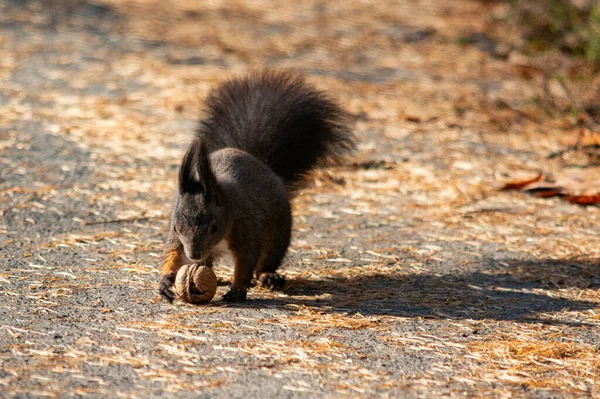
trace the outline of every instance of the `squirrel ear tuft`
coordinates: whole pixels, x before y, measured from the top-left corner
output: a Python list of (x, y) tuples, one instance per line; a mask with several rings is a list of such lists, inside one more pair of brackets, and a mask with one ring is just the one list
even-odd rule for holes
[(180, 194), (198, 194), (204, 192), (205, 189), (202, 183), (195, 159), (196, 157), (196, 152), (193, 144), (184, 155), (179, 171), (178, 186)]
[(216, 194), (217, 188), (216, 178), (211, 168), (209, 155), (208, 144), (204, 138), (200, 137), (195, 141), (194, 146), (196, 149), (196, 166), (200, 182), (205, 190), (205, 196), (209, 199), (214, 194)]
[(212, 171), (209, 158), (207, 142), (201, 138), (194, 141), (184, 156), (179, 172), (179, 190), (181, 194), (202, 194), (208, 199), (217, 189), (216, 179)]

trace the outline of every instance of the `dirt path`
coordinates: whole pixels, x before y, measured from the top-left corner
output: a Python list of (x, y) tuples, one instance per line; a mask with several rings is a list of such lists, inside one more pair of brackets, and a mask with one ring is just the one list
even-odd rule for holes
[[(544, 156), (555, 149), (569, 122), (539, 112), (540, 80), (516, 74), (507, 61), (483, 46), (465, 46), (457, 39), (488, 24), (488, 5), (473, 1), (304, 2), (178, 1), (175, 9), (160, 1), (67, 1), (43, 2), (8, 0), (0, 2), (0, 370), (0, 396), (5, 397), (381, 397), (487, 396), (498, 397), (591, 397), (600, 395), (599, 335), (600, 315), (600, 209), (494, 190), (498, 181), (547, 166)], [(294, 242), (284, 269), (290, 284), (282, 295), (253, 289), (246, 304), (226, 306), (218, 300), (205, 307), (165, 303), (157, 296), (158, 264), (178, 163), (193, 131), (204, 96), (221, 79), (261, 66), (292, 68), (307, 73), (312, 82), (334, 95), (352, 114), (361, 146), (347, 165), (315, 173), (315, 183), (296, 200)], [(225, 261), (216, 271), (227, 279), (232, 270)]]

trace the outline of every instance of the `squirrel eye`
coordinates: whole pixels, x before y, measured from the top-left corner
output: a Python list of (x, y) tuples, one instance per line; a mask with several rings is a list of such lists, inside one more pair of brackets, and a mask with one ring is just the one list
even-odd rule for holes
[(215, 234), (218, 230), (218, 228), (216, 224), (217, 223), (213, 223), (210, 228), (210, 232), (211, 234)]

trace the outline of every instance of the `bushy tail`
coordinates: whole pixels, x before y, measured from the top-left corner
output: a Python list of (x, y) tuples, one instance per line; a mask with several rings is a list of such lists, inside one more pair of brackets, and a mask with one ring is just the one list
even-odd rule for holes
[(338, 160), (342, 155), (354, 148), (354, 139), (345, 122), (345, 113), (325, 95), (307, 84), (302, 77), (290, 73), (280, 72), (265, 72), (248, 77), (230, 80), (214, 90), (208, 97), (206, 115), (200, 124), (197, 135), (206, 139), (210, 153), (221, 148), (232, 147), (246, 151), (264, 162), (293, 189), (306, 173), (317, 166), (326, 162)]

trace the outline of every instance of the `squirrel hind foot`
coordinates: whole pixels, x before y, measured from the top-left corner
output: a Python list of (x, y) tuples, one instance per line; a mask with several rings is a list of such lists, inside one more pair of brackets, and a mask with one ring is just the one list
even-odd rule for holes
[(275, 291), (282, 291), (285, 287), (286, 280), (284, 276), (280, 274), (273, 272), (265, 272), (261, 273), (258, 279), (258, 285), (264, 288)]

